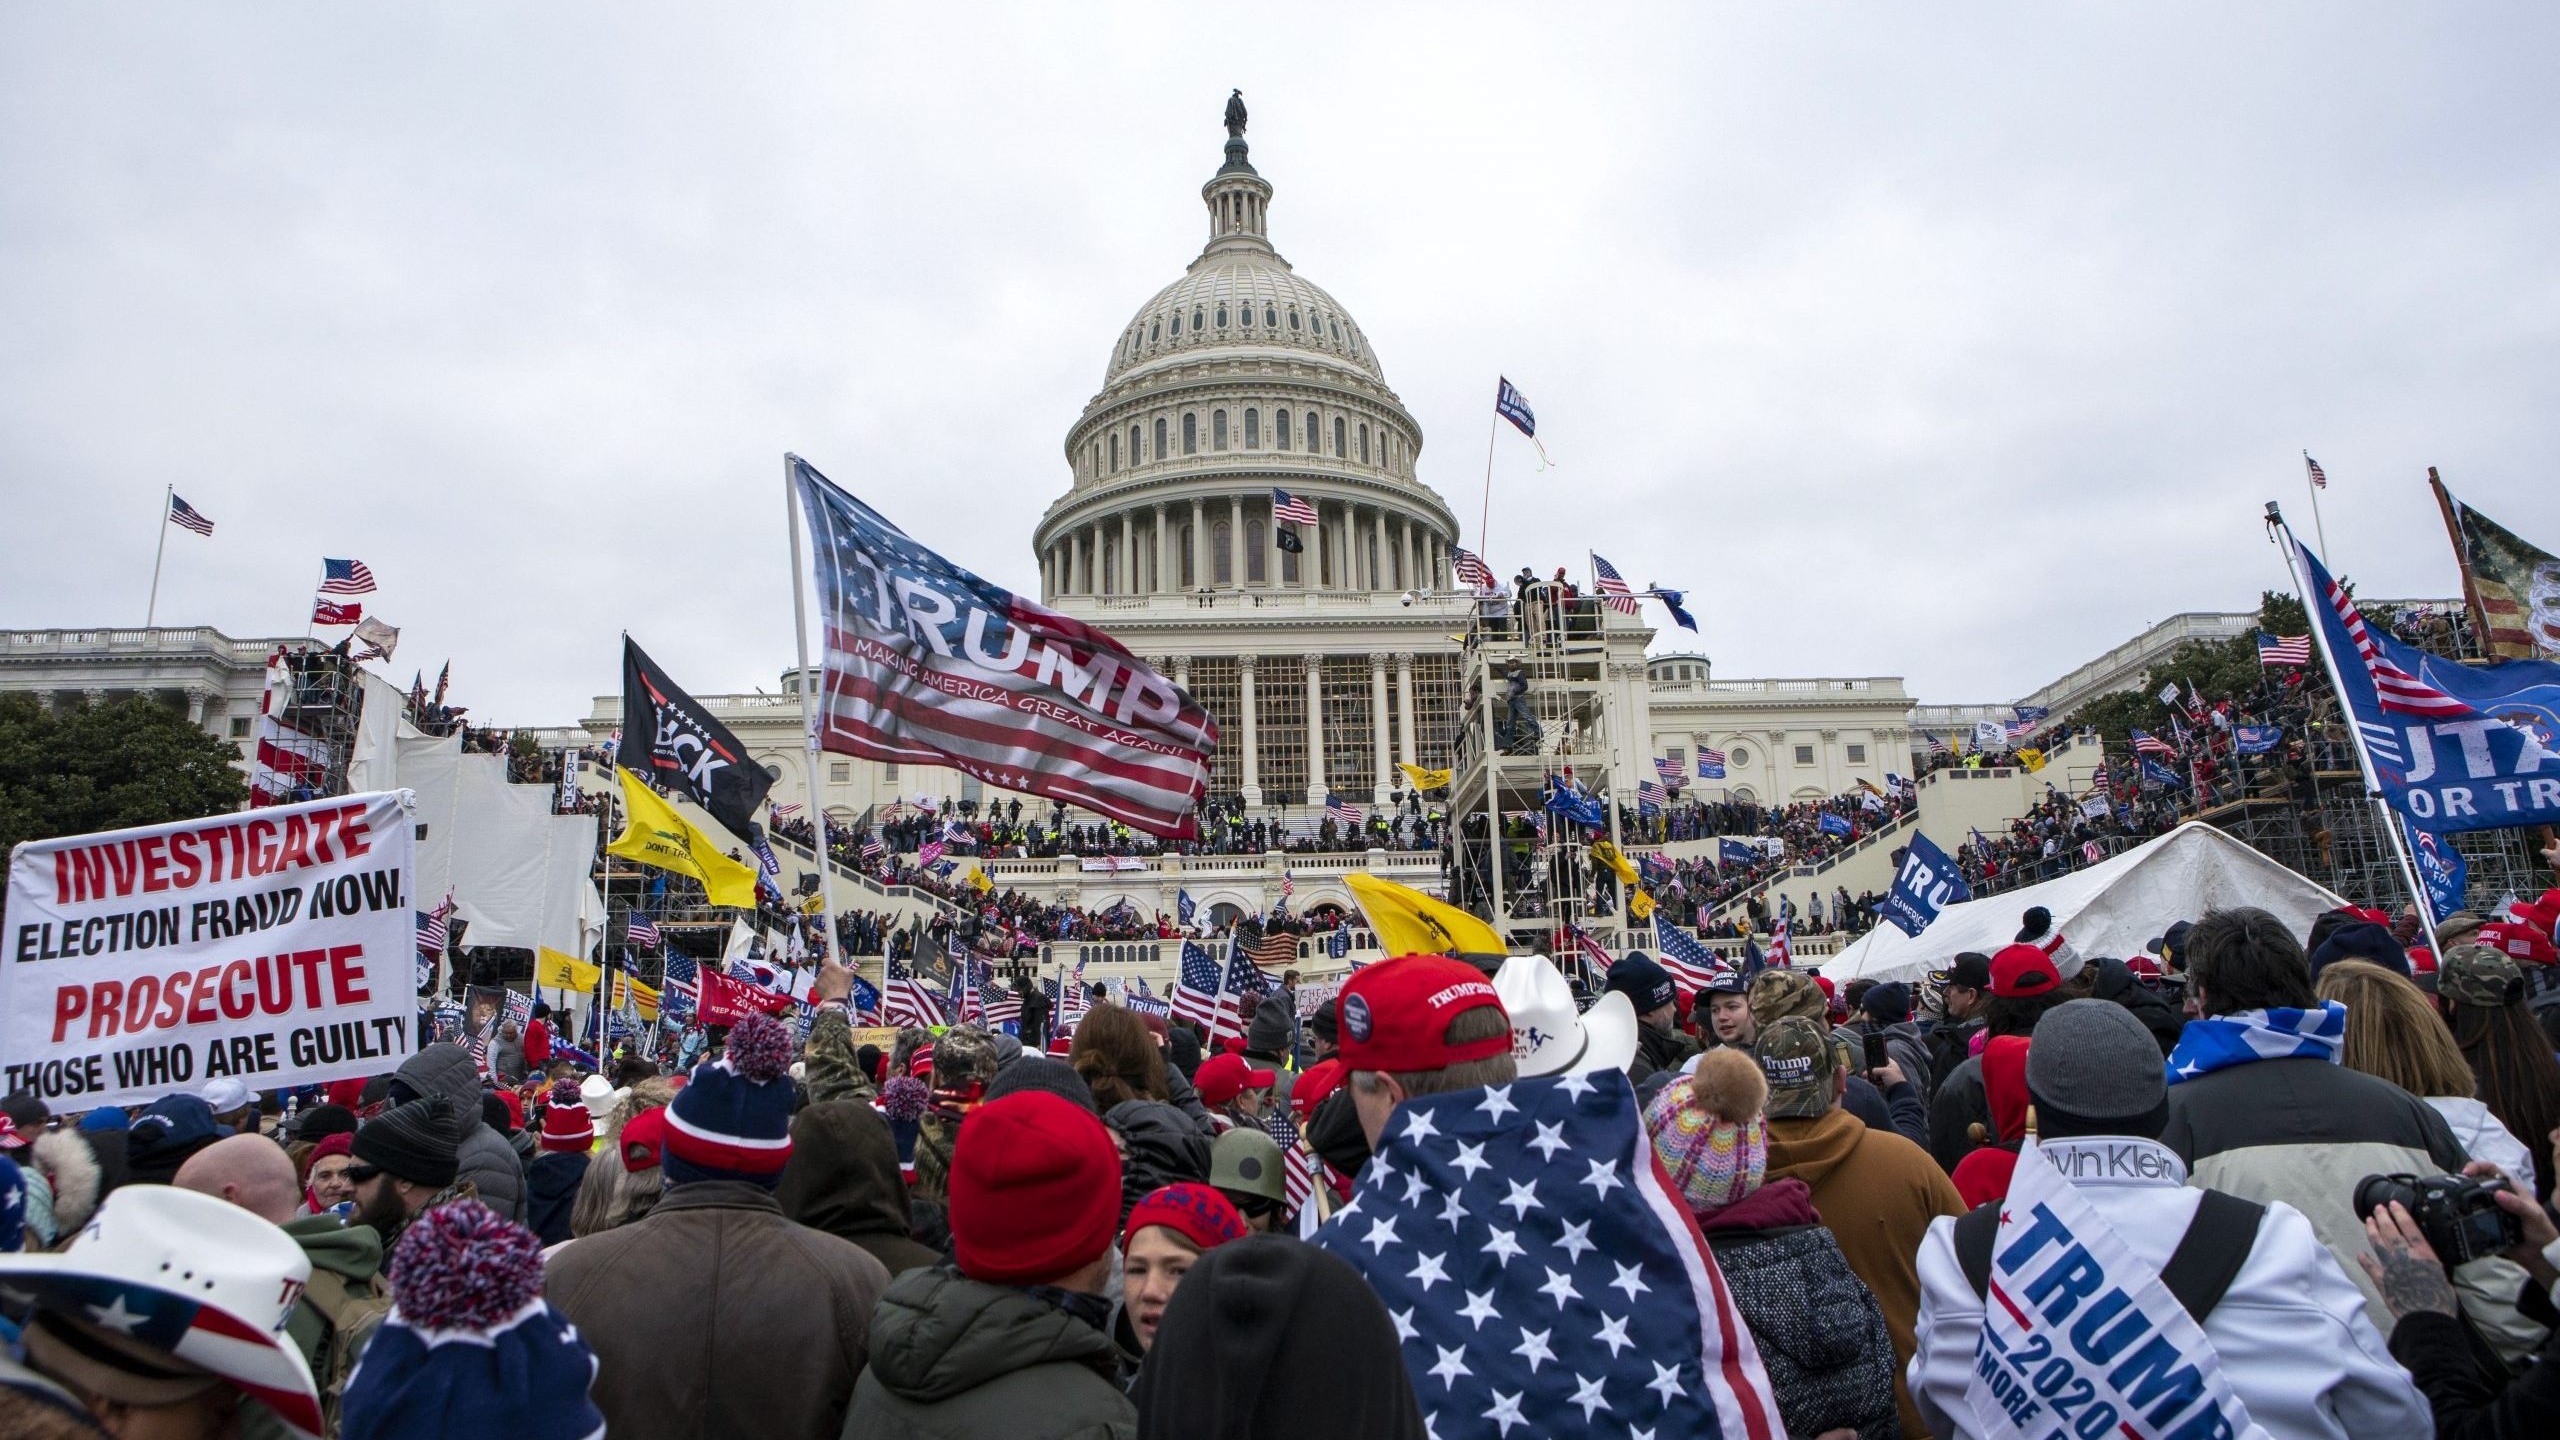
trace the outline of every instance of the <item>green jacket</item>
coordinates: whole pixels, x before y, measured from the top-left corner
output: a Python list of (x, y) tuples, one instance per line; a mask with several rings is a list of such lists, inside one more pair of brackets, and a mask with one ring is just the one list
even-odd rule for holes
[(870, 1363), (855, 1386), (842, 1440), (892, 1435), (957, 1440), (1001, 1435), (1010, 1440), (1135, 1440), (1136, 1409), (1109, 1374), (1124, 1357), (1104, 1332), (1020, 1290), (968, 1280), (947, 1266), (908, 1271), (894, 1279), (871, 1316)]
[[(300, 1216), (282, 1227), (302, 1248), (323, 1288), (360, 1298), (371, 1290), (384, 1264), (381, 1235), (368, 1225), (348, 1225), (332, 1214)], [(335, 1397), (331, 1394), (333, 1374), (342, 1384), (388, 1305), (372, 1305), (346, 1341), (349, 1351), (342, 1364), (326, 1351), (331, 1329), (312, 1290), (307, 1288), (288, 1313), (286, 1331), (315, 1377), (334, 1427)], [(290, 1433), (270, 1412), (254, 1404), (242, 1408), (243, 1440), (284, 1440)], [(344, 1284), (331, 1288), (324, 1276), (336, 1278)]]

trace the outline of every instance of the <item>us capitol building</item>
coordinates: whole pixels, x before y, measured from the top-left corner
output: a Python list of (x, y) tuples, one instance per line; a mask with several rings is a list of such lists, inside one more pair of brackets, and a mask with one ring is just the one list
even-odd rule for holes
[[(1453, 579), (1457, 518), (1420, 472), (1424, 431), (1390, 386), (1376, 344), (1340, 301), (1299, 273), (1270, 238), (1275, 187), (1250, 162), (1241, 104), (1231, 101), (1223, 161), (1200, 190), (1209, 229), (1203, 251), (1110, 337), (1101, 385), (1063, 438), (1069, 484), (1031, 534), (1047, 604), (1105, 629), (1191, 691), (1220, 723), (1209, 796), (1252, 815), (1310, 824), (1330, 794), (1355, 804), (1384, 805), (1403, 788), (1393, 763), (1448, 766), (1459, 716), (1460, 644), (1473, 604)], [(1832, 795), (1911, 767), (1918, 717), (1899, 677), (1722, 679), (1699, 654), (1644, 655), (1653, 633), (1636, 618), (1610, 615), (1607, 641), (1629, 749), (1649, 735), (1652, 754), (1613, 756), (1617, 774), (1649, 774), (1655, 757), (1694, 777), (1699, 746), (1726, 753), (1727, 779), (1690, 782), (1690, 795), (1780, 803)], [(0, 689), (33, 691), (46, 700), (140, 689), (161, 694), (213, 733), (248, 743), (271, 639), (233, 639), (209, 627), (0, 631)], [(817, 788), (829, 815), (848, 820), (902, 798), (1011, 799), (958, 773), (826, 754)], [(702, 696), (777, 775), (776, 800), (798, 800), (806, 761), (793, 673), (777, 695)], [(1073, 863), (1005, 862), (996, 877), (1098, 905), (1125, 895), (1144, 908), (1171, 908), (1177, 862), (1169, 858), (1140, 873), (1075, 876)], [(1221, 856), (1222, 884), (1178, 883), (1254, 909), (1271, 903), (1283, 864)], [(595, 746), (619, 726), (619, 695), (603, 695), (589, 715), (546, 732), (548, 744)], [(1344, 898), (1324, 873), (1362, 860), (1296, 866), (1299, 905)], [(1316, 509), (1289, 550), (1273, 517), (1274, 487)], [(1436, 861), (1372, 857), (1368, 867), (1437, 888)], [(1520, 566), (1512, 556), (1487, 558), (1499, 575)]]

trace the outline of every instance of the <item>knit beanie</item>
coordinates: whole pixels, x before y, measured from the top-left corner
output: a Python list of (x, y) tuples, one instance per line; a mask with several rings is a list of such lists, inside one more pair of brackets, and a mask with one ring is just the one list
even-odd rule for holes
[(1039, 1056), (1026, 1056), (1000, 1070), (995, 1080), (986, 1087), (983, 1098), (990, 1101), (1010, 1093), (1037, 1091), (1057, 1095), (1090, 1111), (1095, 1108), (1093, 1093), (1083, 1076), (1066, 1062)]
[(667, 1107), (664, 1171), (669, 1186), (712, 1180), (737, 1180), (774, 1188), (789, 1157), (793, 1089), (786, 1075), (794, 1047), (785, 1027), (769, 1016), (751, 1015), (730, 1030), (722, 1059), (701, 1064)]
[(589, 1440), (604, 1433), (604, 1417), (589, 1396), (599, 1363), (572, 1325), (541, 1296), (543, 1270), (539, 1238), (476, 1200), (467, 1199), (425, 1211), (403, 1230), (388, 1266), (394, 1307), (370, 1339), (343, 1395), (342, 1433), (377, 1440), (454, 1440), (501, 1435), (517, 1440)]
[(357, 1117), (351, 1109), (330, 1103), (324, 1103), (301, 1113), (293, 1137), (300, 1141), (317, 1141), (333, 1134), (352, 1134), (358, 1127)]
[(458, 1141), (452, 1101), (440, 1093), (394, 1107), (357, 1129), (350, 1151), (357, 1161), (380, 1168), (399, 1180), (440, 1189), (452, 1183), (458, 1171)]
[(2168, 1106), (2166, 1075), (2156, 1040), (2131, 1011), (2110, 1001), (2087, 999), (2064, 1002), (2038, 1019), (2024, 1073), (2039, 1133), (2057, 1137), (2094, 1134), (2158, 1137), (2166, 1125)]
[(596, 1136), (592, 1115), (582, 1103), (576, 1083), (563, 1078), (552, 1086), (542, 1118), (539, 1145), (544, 1152), (582, 1154), (591, 1149)]
[(1295, 1015), (1289, 1001), (1277, 993), (1263, 998), (1252, 1014), (1245, 1040), (1245, 1049), (1255, 1054), (1285, 1056), (1290, 1052)]
[(1658, 1159), (1694, 1214), (1707, 1214), (1738, 1201), (1760, 1187), (1765, 1177), (1767, 1146), (1764, 1114), (1769, 1090), (1760, 1066), (1743, 1050), (1720, 1048), (1707, 1052), (1690, 1081), (1669, 1084), (1647, 1105), (1645, 1117)]
[(2309, 958), (2314, 978), (2329, 965), (2345, 959), (2363, 959), (2405, 976), (2414, 973), (2405, 948), (2384, 926), (2368, 921), (2355, 920), (2332, 927), (2320, 945), (2311, 950)]
[(1055, 1281), (1094, 1261), (1109, 1249), (1120, 1219), (1121, 1161), (1110, 1133), (1093, 1113), (1057, 1096), (1036, 1091), (1011, 1094), (976, 1107), (960, 1127), (947, 1176), (950, 1223), (958, 1268), (968, 1277), (992, 1284), (1023, 1285)]
[(1123, 1240), (1150, 1226), (1162, 1226), (1182, 1236), (1198, 1250), (1205, 1251), (1245, 1235), (1248, 1229), (1239, 1211), (1227, 1197), (1214, 1188), (1198, 1182), (1184, 1182), (1158, 1188), (1140, 1200), (1132, 1210), (1123, 1229)]

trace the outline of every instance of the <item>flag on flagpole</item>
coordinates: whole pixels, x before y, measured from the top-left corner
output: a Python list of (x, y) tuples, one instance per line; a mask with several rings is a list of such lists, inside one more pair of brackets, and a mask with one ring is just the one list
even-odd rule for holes
[(1723, 750), (1704, 747), (1700, 747), (1697, 753), (1697, 764), (1699, 779), (1726, 779), (1727, 756)]
[(804, 807), (797, 803), (776, 803), (771, 806), (771, 814), (776, 821), (788, 819), (800, 813)]
[(319, 598), (315, 603), (311, 620), (314, 625), (325, 626), (352, 626), (364, 619), (360, 602), (334, 602)]
[(1462, 585), (1481, 590), (1497, 588), (1497, 582), (1493, 573), (1481, 558), (1462, 547), (1452, 546), (1455, 579)]
[(1496, 409), (1498, 415), (1511, 423), (1536, 446), (1543, 462), (1553, 464), (1537, 437), (1535, 416), (1523, 394), (1505, 378), (1498, 377)]
[(1791, 920), (1781, 913), (1774, 923), (1771, 942), (1767, 954), (1767, 965), (1778, 968), (1792, 968)]
[(1365, 822), (1365, 813), (1361, 807), (1336, 794), (1328, 792), (1326, 804), (1326, 816), (1341, 825), (1358, 826)]
[(1590, 556), (1594, 569), (1597, 590), (1611, 609), (1631, 616), (1639, 613), (1640, 607), (1627, 583), (1615, 567), (1592, 551)]
[(214, 533), (215, 523), (189, 505), (182, 497), (176, 497), (173, 492), (170, 496), (169, 520), (199, 535), (209, 537)]
[(359, 560), (344, 560), (324, 558), (324, 577), (318, 593), (331, 594), (362, 595), (372, 593), (376, 590), (375, 578), (367, 566)]
[(1311, 525), (1320, 523), (1317, 511), (1311, 502), (1291, 495), (1287, 490), (1274, 487), (1272, 491), (1273, 521)]
[(1177, 981), (1170, 995), (1173, 1018), (1188, 1021), (1206, 1028), (1214, 1022), (1223, 985), (1223, 972), (1207, 948), (1197, 942), (1185, 941), (1181, 947)]
[(881, 1004), (881, 1016), (884, 1024), (898, 1026), (940, 1027), (946, 1023), (943, 1008), (932, 992), (897, 959), (891, 957), (886, 964), (886, 981)]
[(2303, 453), (2310, 481), (2315, 489), (2325, 490), (2327, 484), (2325, 472), (2318, 462), (2309, 456), (2307, 450)]
[(2307, 633), (2303, 635), (2276, 637), (2257, 631), (2256, 640), (2258, 661), (2263, 666), (2308, 666), (2310, 659), (2310, 638)]
[(626, 932), (628, 944), (645, 950), (657, 948), (661, 942), (661, 934), (652, 917), (634, 910), (629, 917)]

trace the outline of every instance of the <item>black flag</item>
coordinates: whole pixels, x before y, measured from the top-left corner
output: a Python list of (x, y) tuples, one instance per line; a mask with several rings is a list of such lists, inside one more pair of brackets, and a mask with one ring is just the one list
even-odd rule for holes
[(623, 729), (618, 763), (659, 786), (691, 797), (741, 840), (750, 838), (756, 812), (772, 783), (772, 776), (752, 761), (736, 736), (681, 689), (626, 635), (624, 664)]
[(1285, 553), (1298, 554), (1303, 553), (1304, 546), (1294, 528), (1283, 527), (1276, 529), (1276, 543), (1279, 549)]

